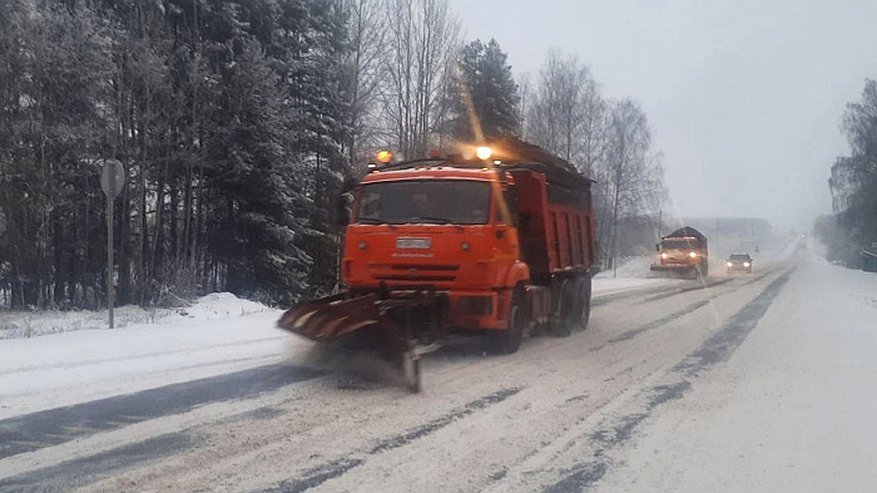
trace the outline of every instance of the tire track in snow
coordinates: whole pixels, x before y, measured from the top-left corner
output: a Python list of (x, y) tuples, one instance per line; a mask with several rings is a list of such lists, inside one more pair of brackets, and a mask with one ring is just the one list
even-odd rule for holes
[[(499, 482), (496, 489), (503, 491), (522, 489), (541, 489), (547, 493), (556, 493), (585, 490), (602, 479), (613, 464), (607, 452), (624, 444), (632, 438), (636, 428), (654, 414), (655, 410), (665, 403), (683, 397), (692, 387), (691, 380), (718, 363), (728, 360), (759, 322), (789, 280), (794, 268), (783, 273), (766, 287), (751, 301), (733, 315), (711, 336), (679, 363), (668, 371), (665, 382), (639, 392), (633, 399), (635, 411), (605, 419), (596, 430), (584, 430), (578, 435), (566, 438), (563, 443), (555, 442), (563, 447), (551, 453), (547, 460), (543, 458), (540, 462), (549, 466), (521, 470), (513, 477), (525, 483)], [(570, 467), (561, 468), (554, 465), (563, 455), (582, 458)], [(540, 476), (544, 477), (541, 487), (532, 484)], [(507, 481), (515, 481), (507, 476)]]
[(671, 292), (661, 293), (656, 294), (643, 299), (641, 303), (645, 303), (664, 299), (693, 291), (711, 288), (725, 284), (733, 280), (733, 278), (728, 277), (726, 278), (721, 278), (701, 283), (694, 286), (690, 286), (675, 290)]
[[(686, 306), (670, 314), (633, 329), (628, 330), (617, 336), (611, 338), (601, 345), (590, 348), (591, 352), (598, 351), (609, 345), (615, 344), (632, 339), (644, 333), (670, 323), (707, 305), (714, 300), (720, 297), (762, 280), (774, 271), (770, 271), (727, 290), (711, 294), (707, 297)], [(698, 289), (703, 289), (726, 283), (733, 279), (730, 278), (724, 281), (708, 285), (701, 288), (688, 288), (677, 292), (671, 295), (660, 295), (653, 300), (663, 299), (667, 297), (692, 291)]]
[(782, 275), (772, 282), (750, 303), (733, 315), (725, 325), (702, 344), (700, 348), (693, 352), (682, 362), (672, 369), (677, 372), (684, 373), (687, 377), (695, 376), (701, 371), (706, 370), (718, 363), (727, 360), (743, 342), (767, 311), (775, 298), (791, 277), (792, 269)]
[(127, 425), (165, 416), (184, 413), (204, 404), (221, 401), (248, 398), (292, 384), (322, 376), (323, 372), (309, 368), (292, 366), (285, 364), (273, 364), (217, 376), (169, 385), (125, 395), (111, 397), (65, 407), (57, 408), (0, 420), (0, 459), (67, 442), (72, 440), (123, 427)]
[(200, 438), (184, 433), (170, 433), (89, 456), (66, 461), (53, 466), (6, 478), (0, 478), (0, 492), (29, 492), (66, 491), (93, 483), (112, 474), (132, 467), (139, 464), (163, 458), (169, 455), (183, 451), (198, 444)]
[(400, 434), (382, 439), (365, 452), (360, 454), (352, 453), (346, 457), (337, 459), (306, 470), (297, 477), (282, 482), (277, 486), (263, 491), (274, 493), (299, 493), (318, 486), (331, 479), (339, 477), (352, 469), (365, 463), (368, 457), (401, 447), (433, 433), (449, 425), (458, 420), (490, 406), (499, 403), (520, 392), (522, 388), (506, 388), (481, 397), (428, 422), (408, 430)]

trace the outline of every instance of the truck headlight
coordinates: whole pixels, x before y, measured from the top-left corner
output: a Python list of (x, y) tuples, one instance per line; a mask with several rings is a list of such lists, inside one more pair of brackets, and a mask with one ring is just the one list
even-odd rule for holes
[(689, 255), (691, 258), (695, 258), (697, 257), (697, 253), (692, 251), (692, 252), (689, 253)]
[(733, 267), (733, 263), (731, 262), (727, 262), (726, 265), (727, 263), (727, 267)]
[(751, 263), (750, 265), (750, 262), (744, 262), (744, 267), (750, 267)]
[(668, 258), (668, 254), (666, 253), (661, 253), (661, 257), (662, 259), (666, 259)]

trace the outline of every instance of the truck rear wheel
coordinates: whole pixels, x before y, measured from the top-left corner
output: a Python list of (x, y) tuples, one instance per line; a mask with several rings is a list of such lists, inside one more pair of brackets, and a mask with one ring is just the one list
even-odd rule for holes
[(516, 293), (513, 298), (509, 316), (509, 327), (505, 330), (491, 332), (489, 336), (489, 351), (496, 354), (511, 354), (516, 352), (519, 348), (521, 344), (524, 330), (527, 324), (527, 319), (525, 311), (522, 304), (522, 297)]
[(577, 283), (564, 281), (557, 291), (558, 301), (555, 314), (551, 323), (551, 333), (556, 337), (566, 337), (570, 336), (577, 319), (580, 315), (576, 313), (579, 306), (576, 300), (576, 291), (574, 288)]

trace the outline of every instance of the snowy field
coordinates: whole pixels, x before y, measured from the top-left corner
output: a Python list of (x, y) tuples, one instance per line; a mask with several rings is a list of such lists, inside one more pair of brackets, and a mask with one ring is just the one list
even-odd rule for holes
[[(142, 328), (152, 325), (188, 325), (207, 321), (226, 319), (269, 310), (269, 308), (259, 303), (240, 299), (229, 293), (212, 293), (197, 300), (191, 306), (171, 309), (156, 308), (146, 309), (133, 305), (116, 308), (114, 315), (115, 328)], [(0, 311), (0, 339), (26, 338), (79, 330), (98, 330), (107, 328), (107, 311), (60, 311), (51, 310), (30, 312), (14, 311)]]
[(216, 293), (200, 298), (191, 307), (151, 311), (131, 306), (116, 310), (117, 329), (107, 329), (106, 312), (51, 312), (20, 314), (4, 313), (6, 338), (0, 341), (0, 417), (76, 403), (171, 382), (185, 381), (276, 361), (283, 353), (286, 336), (273, 326), (281, 312), (251, 301), (239, 299), (228, 293)]

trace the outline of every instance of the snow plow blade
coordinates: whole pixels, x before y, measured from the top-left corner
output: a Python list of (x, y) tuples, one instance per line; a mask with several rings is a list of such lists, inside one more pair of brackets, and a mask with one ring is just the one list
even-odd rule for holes
[(278, 327), (318, 342), (328, 342), (366, 327), (380, 323), (381, 315), (377, 305), (379, 300), (376, 294), (369, 294), (357, 297), (350, 297), (346, 292), (300, 304), (293, 308), (286, 311), (278, 322)]
[(447, 305), (447, 297), (430, 292), (416, 291), (395, 294), (394, 296), (379, 296), (376, 292), (355, 296), (345, 292), (300, 304), (285, 312), (277, 323), (278, 327), (320, 343), (329, 343), (355, 333), (369, 336), (365, 339), (383, 356), (400, 362), (409, 390), (420, 392), (420, 356), (439, 348), (444, 335)]

